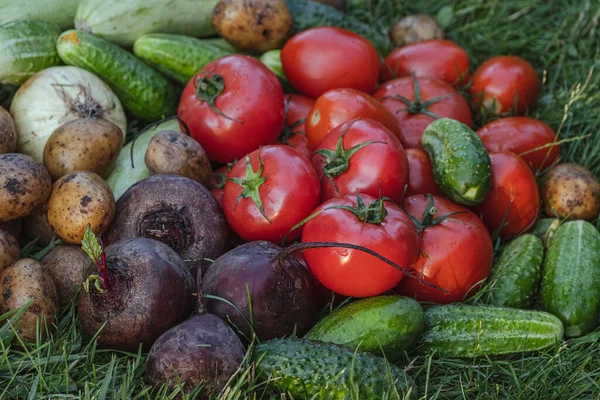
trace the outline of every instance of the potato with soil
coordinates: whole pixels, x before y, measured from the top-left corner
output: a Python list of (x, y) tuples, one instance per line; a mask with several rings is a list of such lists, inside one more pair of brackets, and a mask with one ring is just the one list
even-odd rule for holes
[(39, 318), (39, 324), (41, 328), (42, 340), (46, 337), (46, 327), (51, 328), (58, 309), (58, 300), (55, 286), (49, 275), (45, 273), (41, 264), (36, 260), (29, 258), (24, 258), (14, 263), (0, 272), (0, 315), (14, 309), (22, 308), (33, 298), (33, 303), (19, 320), (17, 331), (23, 341), (32, 342), (36, 340), (36, 323)]
[(444, 39), (444, 32), (435, 19), (428, 15), (422, 14), (417, 14), (404, 17), (390, 28), (389, 35), (391, 42), (396, 46), (402, 46), (408, 44), (437, 39)]
[(90, 274), (95, 271), (95, 265), (85, 252), (79, 246), (69, 245), (59, 245), (48, 252), (41, 260), (44, 269), (51, 277), (56, 287), (60, 306), (70, 303), (74, 298), (81, 285)]
[(555, 166), (545, 176), (541, 186), (542, 201), (544, 205), (544, 210), (546, 215), (552, 217), (565, 218), (571, 220), (594, 220), (600, 215), (600, 181), (594, 176), (592, 172), (580, 165), (569, 163), (563, 163)]
[(281, 48), (285, 42), (293, 34), (293, 20), (285, 0), (222, 0), (214, 7), (212, 15), (212, 23), (218, 33), (237, 49), (254, 53), (263, 53), (269, 50)]
[(52, 242), (56, 237), (48, 222), (47, 213), (47, 204), (44, 205), (35, 210), (33, 213), (27, 216), (22, 219), (23, 233), (24, 237), (29, 241), (37, 240), (36, 244), (40, 246), (46, 246)]
[(15, 126), (12, 117), (9, 112), (0, 106), (0, 154), (8, 153), (12, 153), (16, 151), (17, 138)]
[(21, 253), (20, 249), (19, 244), (15, 238), (10, 234), (4, 230), (0, 230), (0, 272), (5, 268), (9, 266), (18, 260), (19, 260)]
[(108, 120), (100, 118), (83, 118), (71, 121), (62, 125), (53, 132), (46, 143), (43, 156), (43, 162), (53, 179), (56, 180), (70, 172), (80, 170), (87, 170), (92, 171), (104, 178), (112, 171), (124, 142), (124, 134), (118, 126)]
[(0, 154), (0, 224), (8, 222), (28, 215), (32, 213), (39, 207), (47, 201), (51, 191), (51, 178), (45, 167), (41, 164), (36, 162), (30, 157), (22, 154), (14, 153)]
[(171, 174), (184, 176), (194, 180), (206, 186), (210, 180), (212, 169), (209, 158), (200, 144), (195, 140), (189, 136), (181, 132), (173, 131), (163, 131), (154, 136), (150, 141), (145, 156), (145, 163), (150, 170), (155, 174)]
[(47, 207), (47, 213), (48, 223), (59, 238), (67, 244), (80, 244), (89, 223), (95, 234), (102, 234), (107, 230), (115, 214), (115, 202), (113, 194), (107, 183), (98, 175), (90, 171), (74, 171), (64, 176), (55, 182)]

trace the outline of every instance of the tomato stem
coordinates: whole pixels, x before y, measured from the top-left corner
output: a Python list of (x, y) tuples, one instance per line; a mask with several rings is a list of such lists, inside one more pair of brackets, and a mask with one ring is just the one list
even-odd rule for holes
[(431, 117), (435, 119), (439, 119), (439, 116), (428, 109), (432, 105), (448, 97), (448, 94), (430, 99), (426, 101), (423, 101), (419, 82), (414, 72), (412, 73), (413, 81), (414, 93), (412, 101), (404, 96), (398, 95), (385, 96), (383, 99), (395, 99), (400, 101), (406, 105), (406, 108), (400, 108), (395, 112), (405, 111), (411, 114), (423, 114)]
[(245, 158), (246, 166), (246, 173), (244, 178), (231, 178), (230, 180), (238, 185), (242, 186), (242, 191), (236, 200), (234, 208), (234, 213), (241, 198), (250, 198), (257, 207), (266, 220), (270, 223), (272, 223), (268, 216), (266, 215), (260, 195), (259, 190), (262, 185), (268, 179), (262, 176), (264, 169), (264, 165), (260, 156), (260, 151), (259, 153), (258, 159), (259, 161), (259, 170), (255, 172), (252, 167), (249, 156), (247, 154)]
[(233, 121), (242, 123), (242, 121), (229, 117), (216, 107), (215, 102), (225, 89), (224, 80), (222, 76), (218, 74), (210, 74), (208, 73), (202, 76), (197, 75), (196, 84), (196, 92), (195, 96), (197, 100), (206, 102), (211, 109), (219, 115)]
[(432, 227), (438, 225), (447, 220), (455, 221), (456, 222), (461, 222), (450, 217), (457, 214), (465, 213), (467, 211), (460, 211), (447, 213), (435, 218), (435, 215), (438, 211), (434, 204), (434, 197), (430, 194), (426, 194), (428, 202), (424, 211), (423, 216), (421, 220), (419, 220), (415, 217), (404, 210), (411, 219), (417, 228), (420, 237), (422, 232), (427, 228)]

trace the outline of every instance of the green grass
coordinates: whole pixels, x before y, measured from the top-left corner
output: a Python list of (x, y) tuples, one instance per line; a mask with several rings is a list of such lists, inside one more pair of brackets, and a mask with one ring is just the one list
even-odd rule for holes
[[(589, 137), (562, 145), (562, 160), (580, 163), (600, 176), (600, 2), (596, 0), (444, 0), (402, 1), (401, 14), (423, 12), (440, 18), (449, 37), (467, 49), (471, 57), (473, 69), (488, 57), (503, 54), (519, 55), (531, 62), (543, 78), (543, 89), (539, 105), (532, 115), (545, 121), (559, 133), (561, 138)], [(165, 390), (152, 390), (145, 381), (145, 353), (128, 354), (99, 349), (92, 341), (82, 338), (73, 306), (62, 311), (55, 333), (47, 340), (23, 347), (13, 344), (9, 348), (10, 330), (7, 325), (0, 329), (0, 398), (34, 399), (38, 398), (125, 399), (159, 399), (174, 398)], [(506, 359), (453, 360), (434, 357), (408, 357), (402, 364), (417, 382), (419, 398), (429, 399), (598, 399), (600, 392), (600, 334), (594, 333), (583, 338), (565, 342), (543, 354), (519, 355)], [(253, 371), (246, 362), (227, 390), (222, 399), (269, 398), (253, 377)], [(360, 18), (387, 26), (400, 16), (394, 0), (353, 1), (367, 5), (354, 11)]]

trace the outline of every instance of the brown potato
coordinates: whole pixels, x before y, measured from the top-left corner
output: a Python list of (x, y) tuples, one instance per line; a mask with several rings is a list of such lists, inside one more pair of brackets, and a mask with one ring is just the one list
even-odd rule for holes
[(1, 105), (0, 108), (0, 154), (8, 153), (12, 153), (16, 151), (17, 138), (15, 126), (12, 118), (9, 112), (5, 110)]
[(82, 282), (92, 273), (97, 270), (94, 263), (84, 251), (79, 246), (69, 245), (59, 245), (51, 250), (42, 258), (41, 262), (45, 270), (51, 277), (57, 289), (58, 299), (61, 306), (67, 304), (73, 300)]
[(222, 0), (214, 7), (212, 15), (212, 23), (218, 33), (231, 44), (238, 49), (249, 52), (258, 53), (263, 53), (269, 50), (281, 48), (285, 42), (293, 34), (293, 23), (291, 14), (284, 0)]
[(124, 141), (123, 133), (119, 127), (112, 122), (99, 118), (82, 118), (63, 124), (52, 133), (47, 142), (44, 149), (43, 161), (54, 181), (72, 171), (81, 170), (90, 170), (104, 178), (112, 171)]
[(594, 220), (600, 215), (600, 182), (590, 171), (580, 165), (569, 163), (563, 163), (555, 166), (545, 176), (541, 186), (542, 201), (544, 205), (545, 214), (552, 217), (557, 217), (572, 220)]
[(402, 46), (408, 44), (435, 39), (444, 39), (444, 32), (435, 19), (426, 14), (418, 14), (416, 15), (410, 15), (403, 18), (400, 21), (393, 25), (389, 32), (389, 36), (392, 43), (397, 46)]
[(145, 156), (145, 162), (149, 169), (155, 174), (168, 174), (181, 175), (194, 180), (204, 185), (208, 184), (212, 171), (210, 161), (206, 153), (199, 143), (191, 137), (180, 132), (172, 131), (164, 131), (155, 135), (149, 143)]
[(74, 171), (59, 179), (54, 185), (47, 207), (48, 222), (55, 233), (62, 241), (68, 244), (80, 244), (89, 223), (94, 234), (102, 234), (109, 226), (115, 214), (115, 203), (114, 196), (108, 184), (98, 175), (90, 171)]
[(27, 240), (32, 241), (37, 239), (36, 245), (46, 246), (52, 242), (55, 238), (54, 233), (48, 222), (47, 215), (47, 206), (45, 204), (37, 209), (31, 214), (22, 219), (23, 229), (23, 234)]
[(46, 337), (46, 328), (51, 329), (58, 307), (58, 300), (55, 286), (49, 275), (45, 273), (40, 262), (30, 258), (24, 258), (14, 263), (0, 272), (0, 314), (16, 309), (24, 307), (31, 298), (34, 302), (18, 321), (17, 331), (24, 342), (32, 342), (36, 340), (36, 323), (38, 319), (41, 328), (42, 340)]
[(3, 230), (0, 230), (0, 272), (5, 268), (15, 262), (19, 260), (20, 256), (20, 248), (18, 243), (16, 239), (10, 234)]
[(51, 178), (48, 172), (41, 164), (36, 162), (30, 157), (22, 154), (12, 153), (0, 154), (0, 223), (5, 223), (12, 220), (26, 216), (32, 213), (39, 207), (47, 201), (51, 191)]

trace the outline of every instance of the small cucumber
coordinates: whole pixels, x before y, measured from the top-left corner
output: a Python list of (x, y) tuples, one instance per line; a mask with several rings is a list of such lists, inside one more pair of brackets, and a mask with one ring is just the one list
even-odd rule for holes
[(474, 205), (483, 202), (491, 188), (491, 160), (481, 140), (473, 130), (461, 122), (448, 118), (440, 118), (431, 123), (425, 130), (422, 139), (423, 147), (430, 157), (435, 180), (441, 190), (455, 202), (465, 205)]
[(428, 308), (425, 312), (425, 330), (420, 342), (419, 351), (423, 354), (429, 354), (433, 352), (442, 356), (462, 358), (469, 358), (481, 356), (497, 356), (542, 350), (553, 346), (562, 340), (564, 333), (564, 328), (562, 322), (551, 314), (542, 311), (524, 310), (502, 307), (459, 305), (442, 305)]
[(0, 83), (16, 85), (20, 85), (36, 73), (44, 69), (59, 65), (61, 61), (56, 50), (56, 41), (60, 34), (60, 28), (56, 25), (42, 21), (31, 20), (29, 21), (18, 21), (0, 25), (0, 50), (2, 55), (0, 59)]
[(589, 222), (579, 220), (566, 222), (557, 228), (546, 255), (541, 286), (541, 305), (544, 310), (553, 314), (560, 318), (565, 326), (566, 335), (570, 337), (580, 336), (590, 332), (597, 327), (600, 308), (600, 233), (596, 227)]
[(543, 242), (545, 247), (548, 248), (551, 240), (556, 230), (560, 225), (560, 221), (555, 218), (539, 218), (531, 232), (531, 233), (539, 237)]
[(541, 278), (541, 270), (544, 254), (544, 247), (541, 239), (532, 234), (524, 234), (511, 241), (503, 250), (498, 260), (494, 265), (490, 274), (489, 281), (492, 285), (486, 297), (486, 304), (504, 307), (509, 307), (527, 309), (533, 306), (534, 298), (538, 290)]
[(399, 296), (378, 296), (353, 302), (326, 316), (307, 333), (303, 338), (342, 345), (355, 350), (370, 352), (381, 356), (381, 349), (387, 359), (396, 360), (404, 351), (412, 349), (422, 332), (424, 323), (424, 313), (420, 304), (413, 299)]
[(182, 85), (186, 85), (192, 77), (207, 64), (218, 58), (236, 53), (236, 49), (222, 38), (204, 39), (199, 39), (182, 35), (157, 33), (142, 36), (135, 41), (133, 51), (135, 55), (168, 77)]
[(70, 30), (63, 33), (58, 39), (57, 48), (60, 58), (67, 64), (86, 69), (102, 78), (113, 90), (127, 111), (140, 120), (153, 122), (175, 114), (177, 109), (179, 98), (179, 91), (167, 78), (124, 49), (103, 39), (88, 33), (74, 30)]
[(254, 357), (258, 374), (267, 384), (284, 393), (289, 393), (293, 398), (304, 399), (359, 399), (363, 400), (398, 399), (416, 399), (416, 387), (410, 377), (401, 369), (383, 359), (367, 353), (356, 353), (344, 346), (303, 339), (276, 339), (256, 345)]
[(280, 54), (282, 50), (276, 49), (263, 53), (259, 59), (264, 64), (276, 75), (282, 86), (284, 93), (288, 94), (295, 93), (295, 90), (285, 75), (282, 65)]

